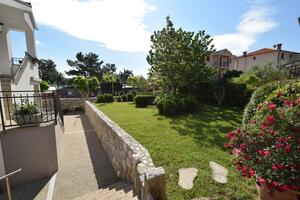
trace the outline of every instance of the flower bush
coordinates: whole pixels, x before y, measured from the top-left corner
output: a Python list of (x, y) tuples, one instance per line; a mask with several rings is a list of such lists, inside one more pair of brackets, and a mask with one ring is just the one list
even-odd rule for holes
[(239, 128), (225, 135), (230, 140), (224, 146), (230, 149), (230, 153), (236, 155), (233, 163), (243, 176), (249, 178), (254, 177), (258, 185), (266, 184), (271, 193), (276, 190), (279, 191), (285, 191), (289, 190), (296, 191), (300, 191), (300, 81), (295, 81), (290, 84), (272, 83), (276, 85), (280, 85), (280, 87), (273, 87), (275, 90), (269, 90), (262, 95), (261, 103), (257, 103), (251, 118), (246, 122), (242, 128)]

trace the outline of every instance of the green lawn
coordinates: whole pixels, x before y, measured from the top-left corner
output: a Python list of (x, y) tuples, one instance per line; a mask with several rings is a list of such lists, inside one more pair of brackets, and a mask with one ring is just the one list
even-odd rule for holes
[[(94, 104), (105, 113), (138, 141), (147, 148), (156, 166), (160, 166), (164, 167), (167, 173), (167, 193), (168, 199), (179, 199), (177, 200), (190, 199), (196, 197), (209, 197), (212, 199), (237, 199), (241, 200), (256, 199), (256, 193), (254, 181), (242, 178), (230, 164), (232, 158), (223, 147), (226, 133), (232, 130), (241, 124), (242, 116), (242, 111), (238, 109), (209, 106), (205, 106), (204, 110), (195, 114), (180, 117), (170, 118), (158, 115), (158, 112), (155, 106), (144, 108), (135, 108), (134, 104), (130, 103), (113, 103), (109, 104)], [(199, 170), (197, 179), (194, 182), (195, 184), (192, 190), (185, 191), (178, 186), (178, 169), (183, 167), (195, 167)], [(211, 171), (209, 167), (209, 161), (215, 161), (229, 169), (229, 177), (227, 185), (222, 185), (214, 183), (211, 177)]]

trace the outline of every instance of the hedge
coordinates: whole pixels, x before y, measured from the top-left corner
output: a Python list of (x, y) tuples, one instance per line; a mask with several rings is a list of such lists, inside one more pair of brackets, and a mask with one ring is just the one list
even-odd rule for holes
[(149, 105), (153, 104), (155, 97), (154, 95), (138, 95), (135, 97), (135, 101), (136, 107), (138, 107), (143, 108), (148, 106)]

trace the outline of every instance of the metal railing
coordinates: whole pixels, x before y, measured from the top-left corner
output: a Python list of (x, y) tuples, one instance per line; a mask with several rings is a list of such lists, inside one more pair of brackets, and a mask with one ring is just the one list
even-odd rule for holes
[(11, 58), (12, 62), (12, 65), (21, 65), (22, 62), (24, 58), (11, 57), (13, 58)]
[(56, 96), (55, 92), (25, 91), (0, 91), (0, 109), (2, 130), (5, 131), (8, 127), (21, 126), (31, 125), (49, 122), (53, 121), (58, 122), (63, 126), (63, 118), (59, 99)]
[(21, 172), (22, 171), (21, 167), (20, 169), (16, 170), (1, 177), (0, 178), (0, 182), (4, 180), (6, 181), (6, 188), (7, 192), (8, 200), (12, 200), (12, 195), (10, 186), (10, 182), (9, 180), (10, 176), (12, 176), (16, 174)]
[(283, 64), (279, 67), (282, 67), (288, 70), (289, 72), (292, 77), (300, 77), (300, 60), (295, 60), (295, 61), (284, 64)]

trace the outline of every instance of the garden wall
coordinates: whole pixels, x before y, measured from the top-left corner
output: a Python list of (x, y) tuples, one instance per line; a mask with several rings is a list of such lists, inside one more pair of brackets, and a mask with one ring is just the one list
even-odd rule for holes
[(142, 199), (151, 199), (151, 197), (156, 200), (166, 199), (165, 192), (165, 187), (166, 181), (165, 172), (162, 167), (155, 167), (149, 153), (145, 148), (105, 115), (105, 114), (96, 108), (93, 104), (86, 100), (84, 109), (87, 117), (95, 130), (98, 137), (111, 162), (115, 172), (122, 181), (132, 182), (134, 185), (134, 192)]
[[(84, 101), (87, 99), (81, 98), (60, 98), (61, 106), (61, 108), (63, 112), (74, 111), (83, 110), (84, 106)], [(96, 101), (96, 97), (91, 97), (90, 100), (91, 102), (95, 102)]]

